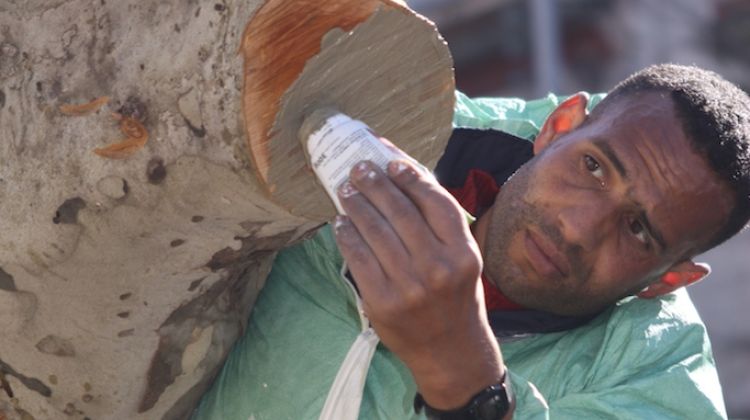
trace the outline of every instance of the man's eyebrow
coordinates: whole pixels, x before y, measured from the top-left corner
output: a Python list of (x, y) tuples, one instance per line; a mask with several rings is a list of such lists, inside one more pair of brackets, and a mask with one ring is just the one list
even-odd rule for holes
[(622, 178), (626, 179), (628, 178), (626, 169), (621, 161), (610, 145), (603, 140), (594, 140), (593, 145), (597, 147), (601, 153), (603, 153), (612, 164), (616, 170)]
[(659, 231), (652, 226), (645, 212), (646, 211), (642, 211), (640, 215), (640, 219), (649, 233), (652, 238), (660, 245), (662, 251), (667, 248), (666, 243), (663, 236), (660, 231)]

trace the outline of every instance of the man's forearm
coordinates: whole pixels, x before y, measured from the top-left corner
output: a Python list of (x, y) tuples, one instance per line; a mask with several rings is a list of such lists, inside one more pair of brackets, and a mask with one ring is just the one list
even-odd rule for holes
[(462, 342), (455, 343), (455, 337), (446, 337), (446, 344), (436, 343), (432, 349), (414, 360), (404, 361), (411, 371), (422, 397), (432, 407), (446, 410), (463, 406), (474, 396), (482, 390), (501, 381), (506, 370), (502, 358), (500, 349), (485, 319), (484, 323), (475, 325), (476, 331), (469, 334), (470, 340), (464, 338)]

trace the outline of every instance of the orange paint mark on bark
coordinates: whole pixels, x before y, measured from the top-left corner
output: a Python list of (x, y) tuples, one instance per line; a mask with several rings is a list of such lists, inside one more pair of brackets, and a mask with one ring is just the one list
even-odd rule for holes
[(124, 159), (131, 156), (136, 152), (145, 146), (148, 139), (148, 133), (146, 129), (140, 122), (133, 118), (120, 115), (116, 113), (112, 115), (120, 121), (120, 130), (126, 136), (125, 140), (110, 145), (104, 148), (98, 148), (94, 150), (94, 153), (102, 157), (113, 159)]
[(82, 116), (87, 115), (97, 110), (109, 102), (110, 98), (107, 96), (103, 96), (98, 98), (97, 98), (90, 102), (82, 104), (64, 104), (59, 107), (60, 112), (65, 115), (72, 116)]

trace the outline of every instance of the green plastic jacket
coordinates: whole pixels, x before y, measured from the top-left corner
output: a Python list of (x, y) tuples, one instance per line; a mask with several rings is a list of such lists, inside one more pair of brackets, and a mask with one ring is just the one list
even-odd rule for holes
[[(647, 300), (631, 298), (621, 301), (586, 325), (567, 332), (537, 335), (500, 345), (517, 399), (515, 419), (709, 419), (726, 418), (721, 391), (705, 328), (686, 292), (682, 290), (659, 299)], [(323, 228), (314, 238), (279, 253), (268, 281), (255, 306), (245, 334), (237, 343), (211, 390), (206, 394), (193, 419), (230, 420), (285, 420), (317, 419), (340, 365), (361, 328), (353, 293), (340, 277), (342, 261), (329, 228)], [(513, 99), (470, 99), (458, 93), (454, 122), (456, 126), (499, 129), (532, 140), (546, 117), (562, 98), (552, 95), (536, 101)], [(414, 382), (405, 366), (384, 347), (378, 346), (368, 372), (359, 418), (390, 420), (424, 418), (413, 413)], [(596, 104), (602, 95), (596, 95), (589, 102)]]

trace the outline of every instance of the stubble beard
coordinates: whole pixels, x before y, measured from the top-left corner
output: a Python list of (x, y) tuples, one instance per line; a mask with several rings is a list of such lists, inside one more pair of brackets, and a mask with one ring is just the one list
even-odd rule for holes
[(510, 257), (509, 250), (514, 237), (521, 237), (527, 227), (533, 226), (557, 244), (565, 244), (562, 235), (558, 228), (547, 222), (547, 218), (539, 207), (529, 202), (527, 197), (534, 173), (533, 167), (527, 164), (520, 168), (503, 186), (490, 212), (490, 220), (485, 241), (484, 272), (506, 297), (514, 302), (527, 308), (563, 314), (581, 314), (594, 312), (600, 308), (593, 308), (592, 300), (584, 298), (585, 290), (574, 291), (572, 286), (583, 284), (590, 274), (584, 267), (582, 251), (579, 246), (563, 245), (562, 250), (570, 261), (571, 271), (569, 276), (557, 284), (545, 284), (539, 285), (539, 281), (531, 281)]

